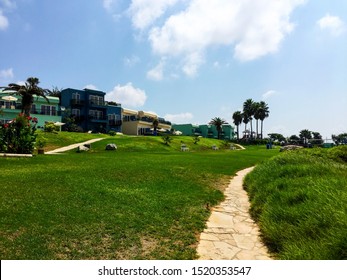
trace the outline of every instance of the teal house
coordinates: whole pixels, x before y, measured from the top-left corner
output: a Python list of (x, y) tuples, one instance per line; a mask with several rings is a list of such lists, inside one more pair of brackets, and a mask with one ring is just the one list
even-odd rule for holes
[[(33, 118), (35, 117), (38, 119), (37, 128), (43, 128), (46, 122), (51, 122), (55, 123), (57, 122), (61, 122), (61, 113), (59, 103), (59, 98), (47, 96), (49, 103), (45, 98), (41, 97), (34, 97), (34, 102), (32, 106), (30, 114)], [(0, 124), (4, 124), (9, 122), (15, 118), (21, 111), (21, 96), (13, 94), (9, 95), (8, 92), (4, 92), (0, 89)]]
[[(181, 132), (181, 135), (188, 136), (192, 136), (196, 135), (201, 136), (207, 138), (218, 138), (218, 132), (215, 126), (213, 125), (204, 125), (182, 124), (173, 124), (172, 126), (173, 130), (177, 132), (177, 131)], [(232, 140), (235, 136), (234, 127), (228, 124), (226, 124), (222, 126), (222, 128), (221, 139), (228, 140)]]

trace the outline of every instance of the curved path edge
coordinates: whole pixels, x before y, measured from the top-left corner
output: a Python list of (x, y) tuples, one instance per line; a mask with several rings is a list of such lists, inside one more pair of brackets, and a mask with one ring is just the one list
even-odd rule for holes
[(72, 144), (71, 145), (59, 148), (57, 148), (57, 149), (45, 152), (45, 154), (57, 154), (70, 150), (74, 149), (82, 145), (86, 144), (90, 144), (101, 140), (105, 138), (95, 138), (97, 139), (92, 139), (84, 142)]
[(250, 216), (249, 211), (250, 205), (247, 192), (243, 188), (243, 180), (246, 175), (253, 170), (254, 166), (237, 172), (235, 177), (232, 178), (225, 192), (225, 200), (219, 205), (213, 208), (211, 215), (207, 222), (207, 228), (201, 233), (197, 251), (200, 260), (270, 260), (271, 258), (266, 247), (261, 241), (259, 234), (259, 229), (257, 225)]

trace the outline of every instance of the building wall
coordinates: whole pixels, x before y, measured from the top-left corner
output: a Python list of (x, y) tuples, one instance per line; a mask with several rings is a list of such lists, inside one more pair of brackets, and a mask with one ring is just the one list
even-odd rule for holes
[[(202, 137), (209, 138), (218, 138), (218, 132), (215, 126), (213, 125), (203, 125), (181, 124), (175, 124), (171, 126), (174, 130), (183, 132), (182, 133), (182, 135), (188, 136), (201, 135)], [(233, 139), (234, 137), (234, 128), (230, 125), (223, 125), (222, 129), (223, 131), (221, 137), (223, 139)]]
[(153, 122), (155, 119), (158, 120), (158, 131), (163, 130), (171, 130), (171, 123), (166, 121), (163, 119), (152, 113), (141, 111), (137, 111), (124, 108), (122, 110), (122, 133), (129, 135), (148, 135), (153, 134)]
[(81, 90), (69, 88), (63, 90), (61, 93), (61, 104), (65, 109), (65, 116), (74, 116), (76, 120), (76, 124), (84, 131), (107, 132), (111, 130), (118, 132), (120, 132), (122, 128), (121, 107), (120, 105), (108, 105), (104, 98), (106, 93), (101, 91), (87, 89)]
[[(49, 103), (44, 97), (34, 97), (34, 101), (30, 115), (38, 119), (37, 128), (43, 128), (46, 122), (61, 122), (61, 113), (59, 103), (59, 98), (53, 97), (48, 96)], [(4, 97), (9, 95), (8, 93), (0, 91), (0, 108), (3, 113), (0, 117), (0, 122), (3, 123), (7, 122), (15, 118), (19, 114), (21, 113), (21, 95), (11, 95), (19, 99), (17, 101), (13, 101), (9, 102), (2, 99)]]

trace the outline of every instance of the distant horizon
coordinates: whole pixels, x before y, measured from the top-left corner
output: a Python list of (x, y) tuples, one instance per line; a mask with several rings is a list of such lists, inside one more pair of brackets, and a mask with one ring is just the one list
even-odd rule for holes
[(28, 77), (38, 77), (42, 88), (86, 88), (104, 91), (107, 99), (130, 109), (154, 112), (172, 122), (181, 123), (208, 123), (213, 117), (220, 117), (233, 124), (232, 115), (235, 111), (242, 110), (243, 102), (250, 98), (257, 102), (264, 101), (269, 105), (270, 116), (264, 122), (264, 135), (279, 133), (285, 136), (298, 135), (302, 129), (319, 132), (324, 139), (347, 132), (347, 52), (347, 2), (316, 0), (266, 0), (253, 1), (219, 0), (213, 1), (191, 0), (172, 0), (168, 1), (136, 0), (69, 1), (65, 0), (56, 2), (13, 0), (0, 0), (0, 39), (2, 43), (0, 55), (0, 86), (26, 81)]

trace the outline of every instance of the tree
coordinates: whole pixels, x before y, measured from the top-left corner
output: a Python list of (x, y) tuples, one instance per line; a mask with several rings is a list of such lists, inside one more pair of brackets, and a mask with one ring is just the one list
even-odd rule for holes
[(263, 123), (265, 119), (265, 118), (269, 117), (269, 110), (268, 103), (267, 105), (264, 101), (260, 101), (262, 102), (258, 103), (257, 112), (257, 116), (261, 121), (261, 139), (263, 139)]
[(45, 96), (51, 93), (51, 91), (47, 89), (43, 89), (38, 86), (39, 82), (39, 79), (34, 77), (29, 77), (25, 83), (25, 85), (21, 85), (13, 83), (9, 84), (3, 91), (12, 91), (8, 93), (11, 94), (16, 94), (21, 96), (22, 98), (21, 102), (22, 106), (22, 113), (24, 113), (24, 115), (29, 117), (30, 115), (31, 108), (34, 101), (34, 96), (38, 97), (42, 97), (46, 99), (49, 104), (49, 99)]
[(251, 131), (251, 138), (253, 138), (253, 134), (252, 121), (255, 111), (256, 107), (255, 108), (255, 103), (252, 99), (248, 99), (244, 102), (243, 106), (243, 110), (245, 115), (247, 116), (249, 121), (250, 121)]
[(243, 119), (241, 111), (236, 111), (236, 113), (235, 111), (233, 115), (232, 118), (233, 116), (233, 121), (235, 125), (237, 128), (237, 138), (239, 141), (239, 126), (242, 122)]
[(249, 119), (248, 115), (244, 112), (242, 114), (242, 120), (245, 125), (244, 136), (243, 136), (244, 138), (247, 131), (247, 125), (250, 119)]
[(50, 92), (49, 91), (48, 95), (54, 97), (58, 97), (60, 100), (61, 96), (61, 91), (64, 89), (59, 89), (58, 87), (54, 86)]
[(298, 144), (300, 140), (300, 139), (297, 135), (293, 135), (289, 137), (289, 142), (292, 144)]
[(347, 144), (347, 133), (341, 133), (343, 134), (336, 135), (332, 135), (332, 139), (336, 145), (345, 144)]
[(224, 119), (217, 117), (213, 118), (209, 123), (210, 125), (214, 125), (216, 127), (218, 134), (218, 139), (220, 139), (223, 124), (228, 124)]
[(158, 119), (154, 119), (152, 123), (155, 137), (157, 134), (157, 129), (159, 125), (159, 123)]
[(312, 139), (312, 135), (311, 131), (307, 130), (309, 129), (303, 129), (305, 130), (301, 130), (299, 136), (302, 141), (303, 141), (304, 145), (307, 145), (308, 144), (308, 140), (311, 139)]
[(259, 133), (258, 126), (259, 120), (261, 116), (260, 104), (259, 102), (255, 102), (254, 105), (255, 109), (254, 113), (254, 117), (256, 120), (256, 138), (259, 138)]
[(318, 132), (312, 132), (313, 137), (312, 144), (319, 145), (323, 144), (324, 140), (323, 142), (321, 134)]

